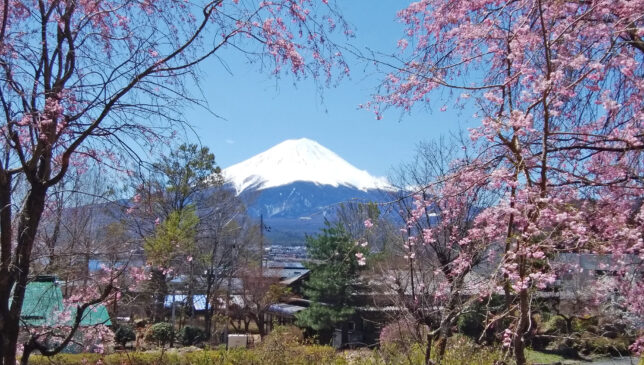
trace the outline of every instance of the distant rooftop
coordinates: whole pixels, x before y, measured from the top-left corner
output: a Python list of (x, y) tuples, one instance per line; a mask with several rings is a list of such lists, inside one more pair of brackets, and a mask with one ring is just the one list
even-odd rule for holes
[[(53, 276), (40, 276), (35, 281), (28, 283), (25, 291), (25, 295), (21, 313), (21, 326), (51, 326), (65, 324), (60, 322), (61, 315), (68, 311), (71, 319), (67, 321), (66, 325), (71, 325), (71, 321), (75, 318), (77, 307), (73, 305), (65, 308), (62, 292), (58, 284)], [(104, 305), (98, 304), (85, 310), (80, 326), (92, 326), (100, 324), (111, 325), (109, 315)]]

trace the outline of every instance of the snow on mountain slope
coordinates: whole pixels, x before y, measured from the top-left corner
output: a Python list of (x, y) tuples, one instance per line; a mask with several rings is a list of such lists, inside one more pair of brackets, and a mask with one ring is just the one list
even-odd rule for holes
[(238, 193), (250, 188), (263, 189), (286, 185), (298, 181), (312, 182), (319, 185), (344, 186), (351, 186), (361, 190), (380, 189), (387, 189), (389, 185), (386, 179), (372, 176), (368, 172), (357, 168), (347, 162), (330, 150), (313, 140), (304, 138), (295, 140), (287, 140), (257, 155), (223, 170), (224, 177), (233, 183)]

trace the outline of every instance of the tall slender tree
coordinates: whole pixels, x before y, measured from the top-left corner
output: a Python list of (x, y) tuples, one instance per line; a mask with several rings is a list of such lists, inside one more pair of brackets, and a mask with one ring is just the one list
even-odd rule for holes
[(145, 253), (148, 261), (153, 267), (150, 280), (150, 284), (154, 300), (154, 311), (153, 320), (160, 321), (167, 291), (167, 276), (177, 264), (177, 260), (181, 260), (181, 264), (192, 261), (191, 254), (197, 246), (195, 242), (197, 225), (199, 220), (192, 205), (183, 209), (174, 211), (164, 221), (157, 225), (153, 236), (146, 238), (144, 246)]

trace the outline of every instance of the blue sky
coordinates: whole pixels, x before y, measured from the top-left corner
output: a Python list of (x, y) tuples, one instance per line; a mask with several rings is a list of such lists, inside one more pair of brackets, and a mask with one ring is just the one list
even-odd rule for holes
[[(198, 109), (188, 110), (188, 117), (201, 141), (215, 153), (218, 164), (223, 168), (242, 161), (284, 140), (304, 137), (315, 140), (338, 154), (350, 163), (377, 176), (387, 176), (391, 168), (411, 159), (416, 145), (419, 141), (432, 139), (467, 124), (472, 113), (439, 112), (444, 101), (437, 100), (431, 104), (432, 109), (418, 108), (410, 114), (404, 114), (397, 110), (386, 112), (382, 120), (377, 120), (371, 111), (358, 109), (358, 105), (369, 101), (382, 77), (373, 67), (351, 63), (351, 77), (344, 79), (338, 86), (322, 90), (323, 102), (313, 80), (294, 81), (292, 77), (284, 76), (278, 81), (268, 72), (261, 72), (257, 65), (249, 64), (242, 55), (227, 51), (222, 56), (232, 74), (224, 70), (220, 62), (213, 59), (202, 65), (203, 74), (202, 87), (211, 109), (219, 118)], [(409, 1), (393, 0), (340, 0), (340, 6), (346, 19), (356, 28), (356, 38), (345, 41), (363, 50), (367, 48), (388, 53), (394, 52), (396, 43), (402, 34), (402, 27), (395, 19), (396, 11), (408, 5)]]

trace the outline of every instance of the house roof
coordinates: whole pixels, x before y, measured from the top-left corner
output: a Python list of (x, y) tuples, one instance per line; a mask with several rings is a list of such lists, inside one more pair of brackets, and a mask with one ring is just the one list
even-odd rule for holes
[(59, 313), (63, 311), (63, 302), (62, 293), (59, 287), (53, 282), (32, 282), (27, 285), (21, 313), (21, 322), (28, 325), (35, 326), (50, 325), (54, 320), (55, 313)]
[(277, 278), (281, 280), (284, 280), (289, 278), (298, 277), (310, 271), (304, 268), (286, 268), (274, 267), (272, 268), (268, 268), (264, 270), (263, 275), (270, 278)]
[(294, 316), (297, 313), (301, 311), (306, 309), (306, 307), (295, 305), (283, 303), (276, 303), (269, 306), (268, 312), (273, 313), (290, 316)]
[[(187, 302), (187, 295), (181, 294), (170, 294), (166, 295), (164, 305), (167, 308), (171, 308), (173, 302), (178, 304), (185, 305)], [(193, 295), (193, 298), (192, 298), (194, 309), (200, 311), (205, 309), (206, 305), (206, 296), (198, 294), (199, 295)]]
[[(64, 316), (66, 319), (66, 324), (71, 325), (76, 314), (77, 306), (71, 305), (66, 307), (63, 301), (63, 297), (62, 292), (57, 282), (52, 278), (48, 278), (44, 280), (35, 281), (28, 283), (25, 289), (25, 295), (21, 312), (21, 326), (48, 326), (59, 325)], [(91, 326), (100, 324), (111, 325), (110, 317), (105, 306), (101, 304), (97, 304), (85, 310), (80, 326)], [(64, 315), (67, 311), (69, 315)]]
[(290, 277), (287, 278), (279, 282), (282, 284), (288, 286), (293, 284), (298, 281), (305, 279), (309, 275), (310, 271), (308, 270), (304, 270), (301, 274)]
[[(183, 294), (167, 294), (164, 301), (164, 306), (171, 309), (173, 301), (177, 305), (187, 305), (187, 295)], [(206, 300), (206, 295), (202, 294), (193, 294), (193, 308), (198, 311), (205, 310)], [(229, 305), (236, 305), (240, 307), (244, 305), (244, 300), (243, 296), (239, 295), (230, 295), (229, 300)], [(217, 298), (218, 305), (217, 307), (222, 309), (225, 308), (225, 299)]]

